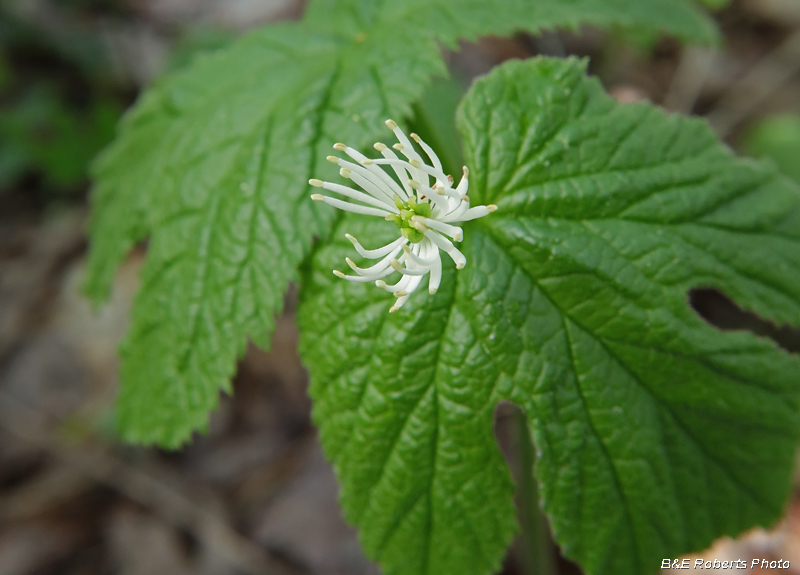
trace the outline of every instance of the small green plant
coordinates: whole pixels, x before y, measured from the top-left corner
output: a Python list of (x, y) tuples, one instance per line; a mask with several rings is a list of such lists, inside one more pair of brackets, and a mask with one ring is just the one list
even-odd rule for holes
[[(47, 194), (74, 194), (85, 188), (88, 167), (92, 159), (112, 138), (122, 107), (118, 102), (119, 96), (110, 79), (110, 64), (105, 58), (98, 32), (79, 34), (66, 26), (56, 34), (24, 20), (7, 6), (11, 4), (0, 0), (0, 153), (0, 194), (18, 187), (28, 176), (35, 176)], [(76, 1), (60, 7), (64, 11), (63, 18), (73, 17), (80, 7), (88, 8), (92, 2)]]
[(787, 114), (767, 117), (747, 132), (742, 146), (745, 152), (756, 157), (764, 157), (772, 159), (783, 173), (800, 183), (800, 166), (796, 160), (800, 155), (800, 116)]
[(31, 172), (40, 174), (45, 188), (58, 191), (79, 189), (81, 184), (85, 185), (87, 167), (96, 153), (112, 139), (114, 127), (120, 114), (116, 103), (108, 99), (97, 99), (86, 110), (79, 113), (62, 100), (52, 86), (43, 85), (27, 91), (0, 120), (0, 144), (4, 148), (0, 161), (0, 192), (10, 187), (26, 173)]
[[(658, 29), (690, 41), (715, 42), (715, 29), (693, 4), (684, 0), (398, 1), (311, 2), (303, 22), (266, 27), (162, 80), (146, 93), (122, 122), (118, 137), (96, 163), (91, 254), (85, 289), (98, 303), (107, 296), (116, 266), (136, 242), (151, 238), (129, 332), (122, 347), (122, 387), (117, 407), (118, 428), (126, 440), (177, 448), (203, 429), (250, 338), (266, 349), (289, 280), (301, 284), (301, 353), (310, 372), (314, 421), (340, 481), (343, 512), (358, 527), (364, 550), (389, 574), (495, 573), (515, 530), (512, 480), (492, 434), (493, 407), (508, 399), (523, 408), (538, 455), (535, 470), (543, 508), (562, 551), (591, 575), (655, 573), (665, 559), (705, 547), (715, 538), (776, 521), (787, 499), (799, 431), (800, 361), (768, 340), (743, 332), (719, 332), (700, 319), (686, 302), (688, 289), (712, 286), (768, 320), (800, 325), (800, 187), (769, 164), (735, 157), (701, 121), (668, 114), (650, 105), (620, 105), (586, 74), (585, 60), (541, 58), (506, 63), (474, 83), (457, 110), (467, 182), (455, 187), (432, 150), (397, 131), (402, 159), (381, 143), (368, 155), (387, 118), (410, 118), (432, 76), (446, 73), (439, 49), (462, 38), (592, 24)], [(334, 160), (361, 190), (340, 185), (327, 155), (332, 146), (355, 161)], [(360, 283), (330, 273), (347, 260)], [(354, 202), (314, 194), (310, 183)], [(412, 294), (427, 274), (428, 289)]]

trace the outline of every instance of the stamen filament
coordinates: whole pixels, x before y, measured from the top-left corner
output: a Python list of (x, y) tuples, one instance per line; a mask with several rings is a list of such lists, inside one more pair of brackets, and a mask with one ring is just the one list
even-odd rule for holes
[[(411, 142), (393, 120), (387, 120), (385, 123), (394, 133), (400, 143), (402, 144), (401, 153), (411, 160), (417, 160), (420, 164), (424, 164), (421, 157), (416, 152)], [(422, 180), (421, 175), (413, 165), (411, 174), (416, 178), (414, 179)]]
[(354, 276), (346, 275), (337, 269), (333, 271), (334, 275), (342, 279), (357, 283), (370, 283), (377, 280), (378, 282), (382, 278), (396, 272), (392, 267), (388, 267), (380, 273), (368, 276)]
[(322, 188), (365, 203), (381, 209), (389, 209), (395, 213), (399, 213), (399, 211), (393, 204), (389, 205), (385, 202), (372, 196), (343, 185), (327, 182), (322, 182)]
[(463, 231), (461, 228), (430, 218), (426, 218), (422, 216), (414, 216), (411, 221), (419, 221), (429, 228), (443, 233), (451, 237), (454, 241), (459, 242), (463, 240)]
[(449, 184), (447, 177), (441, 169), (437, 169), (426, 165), (422, 163), (419, 165), (410, 164), (416, 169), (422, 171), (429, 175), (433, 177), (444, 185), (445, 183)]
[(391, 262), (391, 266), (395, 271), (399, 272), (404, 275), (413, 276), (423, 276), (428, 273), (429, 269), (413, 269), (403, 268), (399, 260), (393, 259)]
[(408, 243), (408, 240), (401, 236), (394, 241), (380, 248), (369, 250), (364, 248), (355, 237), (349, 234), (345, 234), (345, 236), (354, 246), (359, 254), (363, 257), (371, 259), (382, 257), (394, 250), (396, 247), (404, 245)]
[(431, 147), (424, 142), (417, 134), (413, 133), (409, 135), (415, 140), (423, 149), (430, 159), (434, 167), (438, 170), (443, 173), (443, 168), (440, 160)]
[[(391, 265), (393, 267), (393, 262), (396, 261), (395, 257), (400, 251), (402, 247), (398, 247), (388, 254), (379, 262), (368, 268), (359, 268), (349, 257), (345, 259), (351, 269), (360, 275), (371, 275), (379, 273)], [(399, 257), (404, 260), (404, 255)]]
[(466, 259), (460, 251), (446, 238), (441, 235), (437, 232), (432, 230), (427, 230), (422, 233), (441, 249), (449, 255), (456, 265), (456, 269), (462, 269), (466, 264)]
[(451, 187), (439, 187), (434, 190), (441, 195), (445, 195), (456, 200), (461, 201), (461, 194)]
[(410, 294), (407, 294), (397, 299), (395, 304), (390, 308), (389, 313), (393, 313), (399, 310), (406, 302), (410, 298)]
[(409, 180), (409, 185), (413, 188), (420, 194), (431, 200), (432, 204), (436, 205), (441, 210), (446, 212), (449, 208), (446, 197), (436, 193), (436, 191), (429, 187), (420, 183), (415, 180)]
[(468, 177), (468, 171), (465, 166), (462, 169), (464, 173), (456, 189), (457, 193), (463, 195), (467, 193), (469, 180)]
[(407, 261), (411, 261), (417, 265), (425, 267), (428, 267), (432, 265), (438, 257), (438, 249), (436, 250), (437, 254), (435, 258), (423, 258), (416, 254), (405, 244), (402, 248), (406, 256)]
[(497, 206), (491, 204), (487, 206), (479, 206), (471, 208), (465, 212), (463, 216), (459, 220), (464, 222), (473, 220), (479, 218), (483, 217), (497, 210)]
[(442, 276), (442, 268), (441, 259), (438, 254), (438, 249), (437, 254), (436, 260), (432, 267), (430, 272), (429, 287), (429, 294), (433, 295), (439, 288)]
[(460, 204), (451, 212), (440, 218), (440, 221), (446, 222), (461, 221), (461, 216), (469, 209), (470, 203), (468, 196), (464, 196)]
[(368, 207), (339, 200), (318, 194), (314, 194), (311, 198), (315, 201), (322, 201), (336, 208), (353, 213), (383, 217), (392, 213), (386, 210)]
[[(410, 281), (410, 276), (402, 276), (400, 280), (396, 284), (392, 285), (388, 285), (382, 281), (376, 281), (376, 285), (381, 288), (391, 293), (394, 293), (405, 290)], [(395, 269), (391, 268), (394, 273)]]
[(349, 162), (345, 160), (340, 160), (339, 164), (345, 169), (349, 169), (349, 173), (342, 175), (353, 180), (367, 192), (380, 200), (393, 204), (391, 196), (384, 191), (381, 183), (372, 172), (362, 165)]
[[(402, 184), (405, 194), (399, 194), (404, 201), (407, 201), (408, 199), (413, 193), (412, 189), (408, 186), (408, 182), (411, 178), (408, 172), (403, 168), (396, 165), (390, 165)], [(389, 148), (382, 144), (383, 147), (379, 149), (377, 143), (376, 147), (385, 159), (401, 161), (397, 157)], [(377, 166), (376, 164), (381, 160), (373, 160), (371, 165)]]

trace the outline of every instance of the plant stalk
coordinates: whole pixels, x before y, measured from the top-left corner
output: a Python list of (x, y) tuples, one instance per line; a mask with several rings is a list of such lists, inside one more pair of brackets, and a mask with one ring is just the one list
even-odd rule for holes
[(519, 463), (518, 493), (517, 497), (518, 516), (521, 528), (521, 540), (523, 571), (526, 575), (557, 575), (554, 552), (554, 545), (547, 520), (541, 507), (539, 499), (538, 485), (533, 473), (535, 461), (535, 453), (526, 416), (520, 408), (514, 412), (514, 423)]

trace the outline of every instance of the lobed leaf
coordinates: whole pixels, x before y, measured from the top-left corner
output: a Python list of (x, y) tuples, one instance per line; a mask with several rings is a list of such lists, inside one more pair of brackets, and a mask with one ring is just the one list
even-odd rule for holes
[(535, 472), (557, 542), (590, 575), (656, 573), (663, 559), (706, 547), (713, 539), (777, 520), (788, 497), (800, 422), (800, 359), (749, 333), (719, 332), (701, 320), (687, 304), (687, 290), (705, 285), (719, 288), (745, 307), (777, 322), (800, 324), (800, 187), (767, 164), (737, 158), (716, 140), (704, 122), (669, 115), (651, 105), (621, 105), (606, 95), (579, 60), (533, 60), (507, 63), (473, 85), (458, 113), (474, 203), (497, 203), (498, 212), (464, 226), (467, 267), (457, 273), (451, 265), (436, 296), (416, 294), (397, 315), (385, 312), (392, 297), (374, 287), (339, 281), (329, 271), (354, 251), (342, 237), (346, 230), (370, 247), (392, 238), (391, 224), (351, 215), (338, 222), (331, 243), (320, 245), (308, 269), (300, 307), (301, 351), (311, 373), (315, 420), (342, 485), (342, 503), (348, 520), (357, 525), (365, 550), (390, 574), (455, 572), (478, 575), (495, 572), (515, 530), (511, 479), (492, 435), (493, 408), (500, 399), (512, 400), (526, 411), (539, 454)]
[(410, 1), (359, 4), (312, 2), (305, 22), (264, 28), (168, 77), (149, 90), (121, 125), (119, 137), (95, 165), (91, 250), (85, 290), (96, 302), (106, 298), (117, 265), (135, 243), (149, 237), (149, 249), (130, 329), (122, 348), (122, 389), (118, 405), (118, 426), (126, 439), (176, 448), (207, 423), (207, 413), (217, 405), (219, 389), (230, 390), (229, 382), (248, 336), (266, 347), (288, 281), (296, 278), (297, 267), (309, 250), (313, 236), (326, 236), (333, 218), (329, 210), (316, 208), (308, 198), (307, 179), (333, 173), (323, 159), (333, 142), (344, 140), (353, 145), (367, 145), (386, 116), (403, 116), (434, 74), (445, 74), (439, 43), (454, 44), (456, 38), (586, 22), (636, 21), (684, 36), (706, 40), (714, 35), (706, 19), (683, 0), (649, 0), (647, 11), (631, 0), (614, 0), (631, 13), (601, 10), (599, 0), (573, 0), (568, 9), (553, 0), (537, 8), (526, 2), (507, 0), (490, 10), (480, 2)]

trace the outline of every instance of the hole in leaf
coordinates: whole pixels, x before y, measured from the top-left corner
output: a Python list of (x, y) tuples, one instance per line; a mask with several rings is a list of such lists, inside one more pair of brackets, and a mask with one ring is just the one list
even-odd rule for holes
[(788, 351), (795, 353), (800, 353), (800, 329), (785, 325), (779, 326), (763, 319), (754, 313), (743, 309), (721, 292), (712, 288), (697, 288), (689, 291), (688, 295), (690, 304), (700, 317), (713, 326), (723, 331), (740, 330), (746, 330), (756, 335), (772, 339), (781, 347)]

